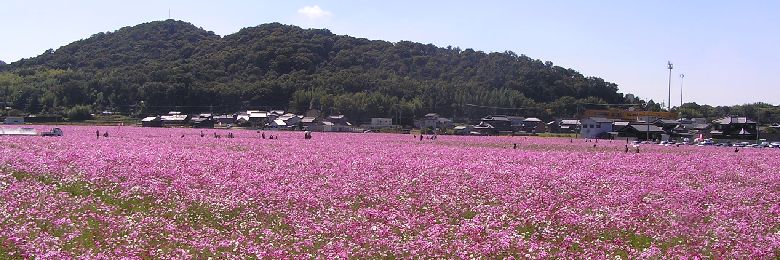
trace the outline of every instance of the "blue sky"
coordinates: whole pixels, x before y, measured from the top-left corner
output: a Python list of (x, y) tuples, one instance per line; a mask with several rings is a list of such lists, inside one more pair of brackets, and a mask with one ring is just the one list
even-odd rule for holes
[(684, 101), (715, 105), (730, 105), (761, 101), (774, 104), (780, 103), (780, 95), (775, 78), (780, 58), (780, 1), (573, 1), (405, 1), (199, 1), (109, 1), (26, 1), (10, 0), (0, 4), (0, 60), (10, 62), (33, 56), (94, 34), (150, 21), (167, 19), (169, 8), (173, 19), (182, 20), (224, 36), (246, 27), (272, 22), (297, 25), (306, 28), (326, 28), (337, 34), (392, 41), (407, 40), (445, 47), (449, 45), (489, 52), (507, 50), (576, 70), (588, 76), (596, 76), (618, 84), (621, 92), (631, 93), (660, 102), (667, 102), (668, 78), (667, 59), (675, 64), (672, 74), (672, 107), (680, 104), (680, 74), (684, 74)]

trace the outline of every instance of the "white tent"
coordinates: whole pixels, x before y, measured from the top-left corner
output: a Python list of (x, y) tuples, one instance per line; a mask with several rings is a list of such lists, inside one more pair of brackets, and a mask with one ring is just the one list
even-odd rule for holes
[(0, 135), (37, 135), (37, 131), (35, 129), (31, 128), (0, 128)]

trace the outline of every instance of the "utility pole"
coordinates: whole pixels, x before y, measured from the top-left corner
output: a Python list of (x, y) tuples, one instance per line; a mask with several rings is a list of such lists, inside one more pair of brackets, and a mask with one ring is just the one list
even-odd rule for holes
[(668, 111), (671, 111), (671, 75), (673, 67), (673, 63), (672, 65), (671, 61), (668, 61), (669, 76), (668, 93), (668, 103), (667, 105)]
[(680, 106), (684, 105), (683, 104), (683, 83), (685, 75), (684, 74), (680, 74), (681, 81), (680, 94), (680, 99), (681, 103), (680, 103), (681, 105)]

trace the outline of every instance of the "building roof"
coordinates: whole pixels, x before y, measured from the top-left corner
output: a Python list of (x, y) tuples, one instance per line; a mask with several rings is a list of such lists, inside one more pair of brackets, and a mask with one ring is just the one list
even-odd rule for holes
[(174, 114), (176, 115), (170, 115), (160, 116), (161, 120), (166, 121), (186, 121), (186, 120), (188, 116), (186, 115), (178, 114)]
[(285, 126), (287, 125), (285, 121), (278, 119), (277, 119), (273, 121), (274, 124), (280, 126)]
[(473, 128), (476, 129), (490, 129), (494, 128), (491, 124), (485, 123), (481, 123), (479, 124), (474, 126)]
[(662, 119), (659, 119), (655, 121), (657, 122), (666, 125), (676, 125), (681, 123), (676, 120)]
[(532, 117), (528, 118), (526, 118), (522, 121), (525, 122), (542, 122), (542, 120), (538, 118)]
[(425, 117), (438, 117), (440, 116), (436, 113), (429, 113), (424, 116)]
[(316, 121), (316, 117), (303, 117), (301, 121), (303, 123), (312, 123)]
[(190, 123), (199, 123), (204, 122), (213, 121), (212, 119), (205, 117), (199, 117), (197, 118), (192, 118), (190, 121)]
[(157, 120), (161, 120), (160, 119), (159, 117), (146, 117), (141, 120), (143, 122), (149, 122)]
[(276, 119), (287, 121), (294, 118), (300, 118), (296, 115), (291, 114), (288, 114), (281, 116)]
[(580, 121), (579, 120), (567, 119), (563, 119), (565, 120), (561, 120), (561, 125), (580, 125)]
[(266, 112), (259, 111), (255, 112), (250, 112), (248, 116), (250, 118), (266, 118), (268, 117), (268, 113)]
[(599, 117), (590, 117), (586, 119), (594, 121), (597, 123), (612, 123), (613, 121), (613, 120), (605, 118)]
[(322, 124), (328, 126), (333, 126), (334, 124), (334, 123), (327, 121), (323, 121)]
[(756, 122), (749, 119), (745, 117), (724, 117), (713, 121), (713, 123), (724, 125), (729, 124), (755, 124)]
[(483, 118), (482, 117), (482, 121), (510, 121), (506, 116), (500, 115), (489, 115), (491, 116), (487, 116)]
[(639, 132), (663, 132), (665, 131), (661, 128), (657, 126), (650, 124), (634, 124), (627, 126), (631, 128), (632, 128)]
[(707, 124), (702, 124), (694, 123), (692, 127), (692, 129), (699, 129), (699, 130), (708, 128), (711, 125)]

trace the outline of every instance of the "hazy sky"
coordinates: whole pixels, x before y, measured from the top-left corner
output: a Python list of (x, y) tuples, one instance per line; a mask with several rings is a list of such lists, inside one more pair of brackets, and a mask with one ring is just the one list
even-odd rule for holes
[(672, 74), (672, 106), (680, 104), (680, 74), (685, 74), (683, 85), (685, 102), (693, 101), (700, 104), (729, 105), (760, 101), (775, 104), (780, 103), (780, 94), (775, 73), (779, 72), (780, 49), (780, 1), (557, 1), (553, 0), (539, 1), (297, 1), (145, 1), (61, 1), (9, 0), (0, 4), (0, 60), (7, 62), (38, 55), (50, 48), (54, 49), (98, 32), (105, 32), (150, 21), (168, 19), (169, 8), (171, 18), (188, 22), (221, 35), (231, 34), (242, 28), (272, 22), (297, 25), (306, 28), (326, 28), (337, 34), (392, 41), (407, 40), (445, 47), (449, 45), (489, 52), (507, 50), (576, 70), (587, 76), (596, 76), (619, 85), (620, 91), (663, 102), (667, 100), (668, 77), (667, 60), (674, 62)]

